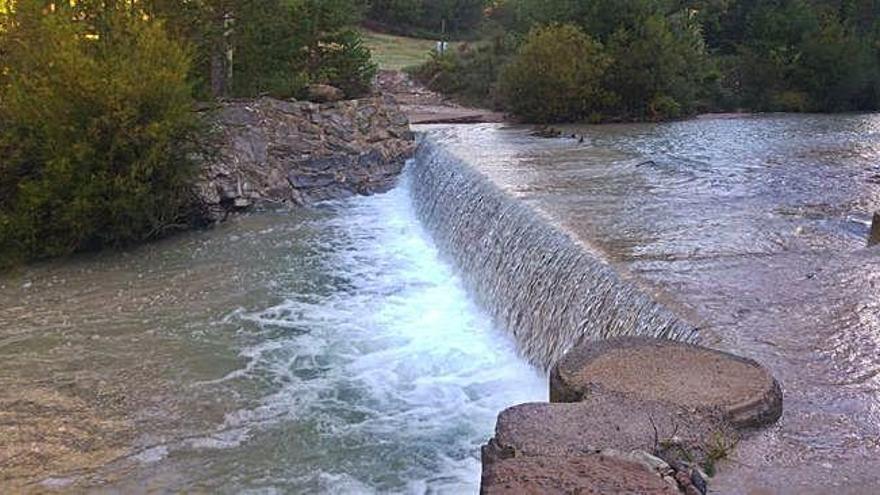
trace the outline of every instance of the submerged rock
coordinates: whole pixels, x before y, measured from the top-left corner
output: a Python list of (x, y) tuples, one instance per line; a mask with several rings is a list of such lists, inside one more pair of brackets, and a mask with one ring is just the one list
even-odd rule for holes
[(562, 131), (558, 129), (552, 127), (546, 126), (541, 126), (534, 129), (531, 134), (532, 136), (542, 138), (556, 138), (561, 137)]
[(392, 187), (414, 149), (415, 143), (406, 118), (392, 101), (379, 97), (323, 104), (266, 98), (225, 102), (212, 117), (217, 145), (216, 153), (206, 159), (195, 192), (209, 221), (220, 221), (231, 212), (243, 210), (266, 203), (284, 203), (302, 205), (359, 194), (369, 194), (386, 191)]

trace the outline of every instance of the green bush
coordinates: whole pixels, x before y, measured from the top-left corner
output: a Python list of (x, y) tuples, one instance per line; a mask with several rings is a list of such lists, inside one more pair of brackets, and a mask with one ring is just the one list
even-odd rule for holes
[(706, 83), (712, 66), (705, 54), (699, 31), (684, 18), (678, 16), (666, 17), (654, 14), (643, 19), (634, 27), (617, 29), (608, 39), (607, 48), (615, 63), (608, 70), (606, 87), (617, 95), (618, 100), (613, 113), (629, 120), (661, 120), (679, 117), (693, 113), (700, 95), (706, 90)]
[(190, 186), (194, 171), (190, 158), (197, 126), (191, 104), (191, 88), (186, 79), (190, 66), (188, 52), (167, 37), (160, 24), (143, 20), (142, 15), (122, 10), (103, 9), (97, 22), (87, 22), (63, 8), (44, 12), (41, 1), (19, 0), (0, 35), (0, 202), (0, 264), (59, 255), (106, 246), (116, 246), (158, 237), (191, 221)]
[(510, 111), (530, 121), (542, 123), (579, 120), (599, 111), (609, 103), (610, 94), (601, 87), (605, 72), (611, 64), (611, 59), (604, 53), (602, 45), (591, 38), (578, 28), (571, 25), (553, 25), (532, 30), (510, 64), (502, 70), (499, 89)]
[(326, 83), (339, 88), (349, 97), (357, 97), (370, 93), (372, 81), (377, 71), (377, 65), (372, 62), (372, 56), (370, 51), (364, 44), (359, 34), (352, 30), (345, 30), (322, 41), (318, 48), (318, 56), (320, 61), (317, 71), (312, 77), (312, 82)]
[(475, 45), (463, 44), (456, 50), (451, 50), (442, 55), (432, 52), (430, 60), (412, 71), (413, 76), (433, 90), (451, 96), (462, 104), (501, 109), (503, 105), (500, 100), (497, 90), (497, 83), (501, 70), (509, 60), (513, 51), (504, 39), (497, 39), (490, 43), (483, 43)]

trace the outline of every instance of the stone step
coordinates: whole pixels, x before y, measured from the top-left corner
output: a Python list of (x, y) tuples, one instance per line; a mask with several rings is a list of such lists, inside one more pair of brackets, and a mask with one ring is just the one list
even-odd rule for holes
[(482, 495), (521, 494), (547, 495), (564, 494), (640, 494), (645, 495), (678, 494), (679, 490), (671, 484), (638, 464), (600, 455), (581, 457), (520, 457), (493, 464), (484, 470), (481, 491)]
[(529, 456), (551, 456), (558, 457), (588, 455), (611, 450), (622, 452), (640, 451), (654, 453), (674, 443), (676, 447), (686, 449), (689, 457), (697, 462), (703, 459), (709, 447), (704, 443), (724, 437), (729, 445), (736, 441), (736, 432), (712, 410), (691, 410), (656, 401), (642, 401), (614, 394), (588, 396), (583, 402), (562, 404), (540, 403), (518, 405), (502, 412), (497, 420), (495, 436), (483, 449), (483, 463), (491, 463), (503, 458)]

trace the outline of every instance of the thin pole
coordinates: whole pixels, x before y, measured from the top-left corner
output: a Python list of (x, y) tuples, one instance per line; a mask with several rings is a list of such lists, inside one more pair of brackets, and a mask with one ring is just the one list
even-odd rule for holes
[(871, 232), (868, 243), (869, 247), (877, 245), (880, 245), (880, 211), (874, 213), (872, 225)]

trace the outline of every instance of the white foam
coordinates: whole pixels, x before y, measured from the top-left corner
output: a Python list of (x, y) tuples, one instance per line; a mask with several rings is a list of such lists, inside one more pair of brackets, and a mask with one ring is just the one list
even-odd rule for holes
[[(296, 421), (318, 421), (323, 445), (314, 450), (332, 452), (334, 459), (316, 460), (314, 468), (323, 473), (320, 484), (337, 492), (391, 491), (456, 493), (475, 490), (479, 479), (478, 447), (491, 436), (497, 412), (513, 404), (547, 399), (546, 377), (517, 357), (513, 343), (471, 302), (454, 272), (444, 264), (415, 217), (406, 186), (382, 196), (354, 199), (338, 206), (342, 213), (326, 227), (328, 235), (326, 256), (318, 260), (342, 286), (316, 299), (314, 294), (291, 294), (283, 304), (253, 313), (236, 312), (233, 317), (272, 334), (274, 338), (241, 351), (247, 365), (211, 383), (239, 380), (268, 380), (276, 385), (256, 406), (227, 415), (224, 430), (257, 429)], [(378, 455), (393, 455), (388, 468), (393, 473), (375, 473), (370, 463), (378, 462), (357, 450), (335, 446), (352, 444), (360, 448), (375, 442)], [(278, 338), (279, 329), (307, 329)]]

